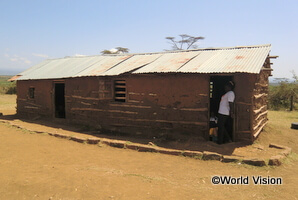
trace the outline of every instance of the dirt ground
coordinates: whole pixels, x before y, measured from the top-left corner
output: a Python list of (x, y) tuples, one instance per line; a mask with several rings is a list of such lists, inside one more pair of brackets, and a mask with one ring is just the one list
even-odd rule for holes
[[(260, 157), (263, 154), (271, 154), (260, 150), (271, 142), (291, 147), (293, 152), (280, 167), (256, 167), (232, 163), (228, 164), (215, 161), (206, 161), (178, 156), (165, 155), (156, 153), (141, 152), (125, 149), (120, 149), (102, 145), (93, 145), (83, 144), (42, 134), (35, 134), (16, 128), (4, 123), (0, 123), (0, 199), (253, 199), (298, 199), (297, 191), (298, 179), (298, 153), (298, 131), (289, 128), (291, 122), (298, 121), (298, 112), (281, 112), (269, 111), (270, 122), (255, 144), (251, 146), (234, 147), (224, 146), (231, 155), (247, 151), (249, 155)], [(256, 185), (251, 182), (249, 185), (213, 185), (210, 178), (215, 175), (229, 175), (234, 177), (245, 176), (282, 177), (283, 185)], [(71, 134), (81, 134), (56, 124), (45, 124), (39, 121), (35, 123), (14, 119), (14, 122), (33, 128), (38, 128), (50, 131), (66, 131)], [(7, 116), (15, 113), (15, 96), (0, 95), (0, 111)], [(219, 146), (210, 144), (214, 150), (218, 150)]]

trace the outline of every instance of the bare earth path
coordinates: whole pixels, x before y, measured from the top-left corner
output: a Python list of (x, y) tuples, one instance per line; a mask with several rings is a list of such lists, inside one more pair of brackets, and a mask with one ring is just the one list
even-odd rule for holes
[[(270, 142), (274, 142), (293, 147), (293, 152), (283, 165), (278, 167), (256, 167), (245, 165), (227, 164), (216, 161), (204, 161), (190, 158), (152, 153), (138, 152), (126, 149), (120, 149), (102, 145), (101, 147), (94, 145), (82, 144), (41, 134), (33, 134), (17, 129), (6, 124), (0, 123), (0, 199), (105, 199), (229, 199), (298, 199), (297, 191), (298, 187), (298, 166), (297, 145), (298, 134), (296, 130), (286, 129), (287, 125), (277, 123), (279, 114), (271, 112), (271, 123), (257, 143), (264, 145)], [(283, 178), (283, 185), (255, 185), (251, 183), (247, 185), (213, 185), (210, 178), (214, 175), (230, 175), (234, 177), (260, 175), (264, 176), (279, 177)], [(296, 115), (290, 115), (287, 121), (296, 120)], [(280, 132), (275, 130), (280, 127)]]

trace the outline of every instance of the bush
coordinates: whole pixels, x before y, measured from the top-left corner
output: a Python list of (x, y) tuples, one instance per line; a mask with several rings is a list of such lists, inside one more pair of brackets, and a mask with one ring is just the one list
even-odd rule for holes
[(13, 84), (13, 85), (6, 87), (6, 91), (5, 94), (16, 94), (16, 84)]
[(288, 80), (284, 79), (282, 80), (281, 80), (277, 86), (270, 86), (269, 89), (269, 99), (268, 97), (269, 103), (269, 109), (275, 110), (286, 109), (290, 109), (291, 105), (291, 98), (293, 98), (293, 109), (298, 109), (296, 108), (298, 101), (298, 83), (296, 79), (294, 82), (289, 82)]
[(12, 84), (4, 85), (0, 85), (0, 94), (16, 94), (16, 84), (14, 83), (10, 83)]

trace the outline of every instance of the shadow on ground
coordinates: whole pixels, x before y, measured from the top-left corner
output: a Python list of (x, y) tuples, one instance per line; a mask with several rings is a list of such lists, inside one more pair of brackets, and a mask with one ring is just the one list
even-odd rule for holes
[(32, 119), (21, 118), (16, 115), (5, 115), (0, 117), (0, 119), (11, 121), (19, 121), (23, 122), (28, 123), (25, 127), (31, 124), (36, 124), (56, 129), (69, 131), (73, 132), (97, 137), (101, 138), (105, 138), (118, 140), (127, 141), (134, 143), (147, 144), (152, 143), (160, 147), (180, 150), (205, 151), (215, 152), (220, 154), (227, 155), (233, 155), (237, 156), (242, 157), (241, 155), (237, 155), (233, 154), (236, 148), (244, 147), (250, 145), (242, 142), (233, 142), (225, 144), (219, 145), (213, 142), (200, 139), (195, 139), (191, 138), (182, 140), (169, 140), (166, 138), (161, 137), (159, 138), (147, 138), (142, 135), (133, 135), (122, 133), (105, 130), (96, 130), (91, 127), (82, 125), (68, 123), (66, 119), (46, 119), (48, 120), (38, 118)]

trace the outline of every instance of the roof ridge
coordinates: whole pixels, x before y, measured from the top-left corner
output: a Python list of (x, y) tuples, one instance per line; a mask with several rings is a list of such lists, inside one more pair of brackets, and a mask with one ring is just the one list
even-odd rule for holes
[(221, 47), (213, 48), (215, 47), (201, 48), (195, 49), (181, 50), (165, 51), (159, 52), (155, 52), (137, 53), (132, 53), (114, 54), (110, 54), (94, 55), (76, 56), (66, 56), (62, 58), (57, 58), (45, 59), (48, 60), (55, 60), (71, 58), (83, 58), (94, 57), (98, 57), (102, 56), (109, 57), (119, 56), (144, 55), (158, 54), (175, 53), (189, 52), (198, 51), (203, 51), (222, 50), (226, 50), (251, 48), (272, 47), (271, 46), (271, 44), (265, 44), (261, 45), (253, 45), (243, 46), (225, 47)]

